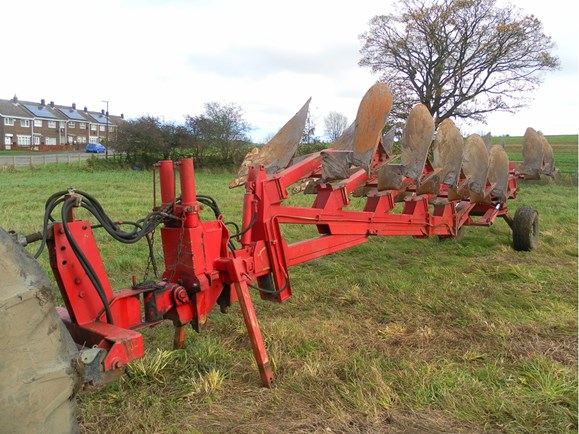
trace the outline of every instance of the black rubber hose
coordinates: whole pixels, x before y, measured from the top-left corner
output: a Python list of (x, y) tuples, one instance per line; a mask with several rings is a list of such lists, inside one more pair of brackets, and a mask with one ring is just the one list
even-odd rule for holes
[(42, 242), (34, 256), (37, 259), (45, 248), (48, 235), (48, 228), (49, 220), (55, 221), (51, 216), (52, 212), (57, 205), (65, 201), (61, 196), (62, 191), (51, 196), (47, 201), (45, 205), (45, 211), (43, 219), (42, 236)]

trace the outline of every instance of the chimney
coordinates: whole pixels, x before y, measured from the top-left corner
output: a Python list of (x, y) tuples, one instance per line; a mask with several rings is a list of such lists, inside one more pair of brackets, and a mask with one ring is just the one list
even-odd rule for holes
[(13, 99), (12, 97), (12, 102), (16, 104), (17, 102), (18, 104), (18, 99), (16, 95), (14, 95)]
[(72, 109), (76, 110), (76, 103), (72, 103)]
[(51, 108), (54, 108), (54, 101), (50, 101), (50, 104), (49, 104)]
[(101, 111), (102, 116), (103, 115), (105, 115), (105, 111), (103, 108)]
[(124, 114), (121, 114), (120, 118), (121, 116), (121, 119), (124, 119)]
[(84, 106), (84, 112), (86, 113), (88, 111), (87, 106)]
[(41, 106), (45, 106), (45, 99), (41, 99)]

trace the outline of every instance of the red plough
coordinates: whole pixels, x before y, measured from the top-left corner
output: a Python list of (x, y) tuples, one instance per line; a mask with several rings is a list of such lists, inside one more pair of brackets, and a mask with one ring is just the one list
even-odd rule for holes
[[(392, 101), (388, 85), (377, 84), (363, 97), (356, 120), (332, 148), (289, 163), (299, 140), (307, 111), (307, 103), (267, 146), (249, 154), (232, 186), (245, 185), (242, 224), (237, 234), (231, 234), (213, 199), (197, 195), (192, 160), (162, 161), (156, 166), (159, 178), (161, 203), (130, 232), (122, 232), (119, 225), (110, 221), (96, 200), (83, 192), (69, 191), (54, 195), (47, 203), (47, 216), (62, 202), (62, 222), (51, 225), (46, 237), (52, 268), (66, 305), (57, 312), (81, 350), (76, 360), (76, 367), (85, 382), (96, 383), (106, 381), (122, 373), (129, 362), (144, 355), (143, 339), (138, 330), (170, 319), (175, 327), (174, 348), (183, 348), (186, 326), (201, 332), (209, 314), (217, 304), (223, 312), (234, 302), (239, 302), (263, 385), (270, 386), (274, 378), (249, 291), (250, 287), (258, 289), (263, 300), (283, 302), (292, 296), (290, 267), (367, 242), (372, 236), (457, 237), (465, 226), (490, 226), (500, 217), (513, 229), (514, 246), (518, 251), (535, 248), (538, 232), (536, 211), (522, 207), (513, 218), (509, 213), (506, 201), (516, 198), (518, 174), (499, 145), (488, 151), (480, 137), (471, 135), (465, 143), (452, 121), (442, 122), (434, 141), (432, 162), (428, 156), (434, 133), (434, 124), (427, 110), (421, 104), (413, 110), (404, 129), (400, 157), (392, 154), (392, 134), (382, 135)], [(165, 265), (162, 278), (153, 282), (134, 283), (132, 287), (116, 291), (111, 289), (89, 222), (75, 219), (74, 210), (79, 207), (89, 210), (112, 236), (124, 242), (135, 242), (146, 236), (160, 224)], [(282, 225), (314, 225), (317, 231), (316, 237), (288, 243), (282, 233)], [(292, 188), (314, 194), (311, 207), (285, 205)], [(210, 206), (215, 213), (215, 220), (202, 221), (199, 214), (202, 205)], [(352, 196), (363, 197), (363, 206), (351, 209)]]

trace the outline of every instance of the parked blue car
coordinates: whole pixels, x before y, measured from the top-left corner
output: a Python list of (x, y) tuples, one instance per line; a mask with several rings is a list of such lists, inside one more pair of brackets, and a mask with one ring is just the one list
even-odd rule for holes
[(105, 153), (106, 149), (102, 144), (96, 143), (91, 143), (86, 146), (86, 148), (85, 152), (88, 153)]

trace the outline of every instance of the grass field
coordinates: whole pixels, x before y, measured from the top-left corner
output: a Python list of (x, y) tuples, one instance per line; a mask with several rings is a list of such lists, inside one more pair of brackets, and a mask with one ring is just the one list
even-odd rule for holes
[[(577, 176), (577, 159), (578, 139), (578, 135), (557, 135), (553, 136), (545, 136), (555, 151), (556, 166), (560, 172), (565, 178), (568, 174)], [(515, 161), (522, 160), (521, 149), (522, 137), (493, 137), (493, 143), (496, 144), (503, 142), (511, 160)]]
[[(173, 331), (170, 323), (145, 331), (147, 356), (131, 365), (131, 375), (101, 389), (79, 394), (79, 414), (82, 432), (133, 433), (228, 433), (423, 433), (427, 432), (554, 433), (577, 432), (577, 390), (578, 188), (564, 178), (564, 183), (522, 183), (518, 198), (509, 203), (513, 213), (518, 206), (531, 206), (539, 210), (541, 237), (539, 248), (531, 252), (513, 252), (509, 227), (501, 220), (489, 229), (471, 228), (460, 243), (406, 238), (379, 238), (360, 246), (290, 269), (294, 298), (281, 305), (264, 302), (254, 293), (255, 308), (277, 378), (273, 389), (261, 388), (239, 307), (234, 305), (227, 315), (214, 312), (201, 336), (189, 330), (186, 350), (171, 351)], [(44, 200), (54, 192), (70, 186), (89, 192), (99, 200), (113, 219), (136, 220), (151, 210), (152, 176), (150, 172), (88, 171), (84, 165), (0, 170), (0, 226), (25, 234), (40, 229)], [(97, 238), (113, 287), (129, 287), (132, 274), (142, 278), (147, 259), (146, 245), (122, 246), (97, 232)], [(243, 190), (227, 190), (230, 174), (198, 172), (197, 193), (215, 196), (226, 219), (239, 222)], [(556, 165), (565, 160), (569, 179), (577, 169), (577, 135), (574, 142), (554, 143)], [(285, 231), (289, 239), (299, 236), (301, 228)], [(508, 152), (515, 152), (516, 143), (507, 143)], [(293, 199), (307, 204), (311, 197)], [(46, 254), (40, 263), (48, 270)]]

